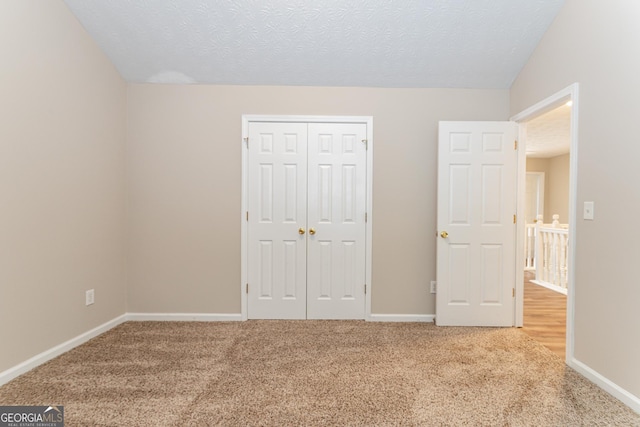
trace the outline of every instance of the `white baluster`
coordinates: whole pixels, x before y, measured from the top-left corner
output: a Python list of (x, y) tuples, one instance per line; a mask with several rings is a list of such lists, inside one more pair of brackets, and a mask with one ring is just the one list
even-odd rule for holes
[(555, 280), (555, 250), (556, 248), (555, 235), (551, 233), (548, 233), (549, 239), (549, 273), (548, 282), (553, 284)]
[(543, 269), (543, 280), (549, 283), (550, 279), (550, 235), (546, 232), (542, 232), (544, 252), (543, 259), (544, 264)]
[(559, 282), (559, 286), (564, 288), (566, 287), (565, 283), (566, 271), (565, 259), (566, 247), (566, 237), (564, 234), (560, 234), (559, 237), (560, 242), (559, 263), (559, 275), (560, 273)]
[(525, 252), (525, 269), (530, 270), (535, 269), (535, 224), (527, 224), (526, 227)]
[(543, 240), (540, 229), (541, 229), (543, 222), (543, 216), (538, 214), (535, 226), (535, 251), (534, 255), (535, 259), (536, 280), (543, 280), (543, 264), (544, 266), (543, 257)]
[(528, 255), (529, 255), (528, 251), (530, 240), (529, 230), (528, 223), (525, 227), (525, 234), (524, 255), (524, 263), (525, 271), (529, 266), (529, 260)]
[(529, 266), (532, 270), (536, 268), (535, 259), (535, 249), (536, 245), (535, 232), (535, 225), (534, 225), (530, 227), (529, 227), (528, 231), (530, 236), (529, 242), (528, 253), (529, 262)]

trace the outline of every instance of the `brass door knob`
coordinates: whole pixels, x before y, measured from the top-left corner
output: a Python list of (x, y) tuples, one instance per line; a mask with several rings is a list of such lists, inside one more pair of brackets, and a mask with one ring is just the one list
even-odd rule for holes
[(300, 229), (299, 227), (298, 233), (301, 235), (305, 234), (305, 229), (301, 227)]
[(448, 236), (448, 232), (446, 231), (442, 231), (440, 234), (441, 237), (443, 238), (447, 238)]
[(314, 228), (310, 228), (309, 230), (309, 234), (314, 235), (315, 235), (316, 231)]

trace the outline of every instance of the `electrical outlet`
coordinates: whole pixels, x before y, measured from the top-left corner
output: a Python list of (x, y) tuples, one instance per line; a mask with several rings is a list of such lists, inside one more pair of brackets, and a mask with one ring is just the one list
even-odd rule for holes
[(430, 284), (430, 292), (431, 294), (435, 294), (437, 291), (437, 285), (436, 281), (431, 281)]
[(85, 301), (87, 306), (94, 304), (95, 299), (94, 289), (89, 289), (91, 290), (87, 290), (85, 296)]

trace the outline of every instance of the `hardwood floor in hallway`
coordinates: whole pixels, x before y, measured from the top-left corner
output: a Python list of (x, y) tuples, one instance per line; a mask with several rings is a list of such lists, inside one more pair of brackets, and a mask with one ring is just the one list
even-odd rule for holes
[(533, 272), (525, 272), (524, 295), (524, 325), (522, 330), (530, 336), (551, 350), (564, 360), (565, 358), (566, 334), (566, 313), (567, 297), (544, 287), (531, 283), (530, 280), (535, 278)]

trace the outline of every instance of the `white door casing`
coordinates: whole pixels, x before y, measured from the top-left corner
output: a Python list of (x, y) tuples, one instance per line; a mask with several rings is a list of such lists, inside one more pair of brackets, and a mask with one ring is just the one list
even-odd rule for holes
[(517, 134), (517, 125), (512, 122), (439, 122), (437, 221), (437, 267), (436, 324), (443, 326), (513, 326), (514, 320), (515, 257), (516, 230), (515, 219), (517, 200), (517, 152), (514, 145)]
[[(243, 225), (243, 280), (249, 292), (243, 294), (243, 318), (261, 318), (302, 319), (306, 318), (363, 319), (370, 313), (370, 295), (365, 297), (365, 284), (370, 278), (370, 241), (366, 240), (371, 224), (365, 222), (371, 189), (369, 182), (371, 157), (367, 149), (367, 140), (371, 138), (371, 120), (360, 118), (351, 122), (350, 118), (329, 118), (328, 123), (320, 123), (319, 118), (310, 118), (310, 124), (300, 121), (306, 117), (288, 116), (296, 121), (284, 122), (282, 118), (255, 116), (259, 120), (248, 120), (243, 116), (243, 134), (246, 138), (243, 153), (243, 211), (247, 216)], [(297, 233), (304, 228), (304, 234)]]
[(308, 305), (307, 317), (311, 319), (363, 319), (365, 310), (365, 245), (366, 231), (365, 224), (366, 202), (366, 125), (360, 124), (310, 123), (309, 128), (308, 175), (309, 179), (308, 206), (308, 228), (316, 233), (308, 236), (307, 291)]
[(525, 208), (525, 224), (531, 224), (535, 223), (538, 215), (544, 215), (544, 186), (545, 172), (526, 172)]
[[(575, 301), (574, 291), (576, 288), (575, 275), (571, 272), (575, 271), (576, 253), (576, 227), (578, 210), (577, 205), (577, 186), (579, 135), (579, 83), (573, 83), (513, 116), (511, 120), (519, 124), (519, 138), (520, 136), (518, 187), (520, 192), (525, 192), (526, 180), (526, 123), (572, 100), (572, 108), (570, 120), (571, 147), (570, 166), (569, 215), (568, 274), (567, 294), (566, 355), (565, 359), (568, 365), (576, 369), (582, 369), (574, 363), (574, 323)], [(524, 269), (517, 269), (515, 318), (516, 326), (523, 327), (524, 283)], [(524, 219), (519, 215), (518, 220), (517, 257), (516, 266), (524, 265)], [(524, 210), (524, 199), (519, 199), (519, 210)], [(623, 396), (615, 395), (623, 400)]]

